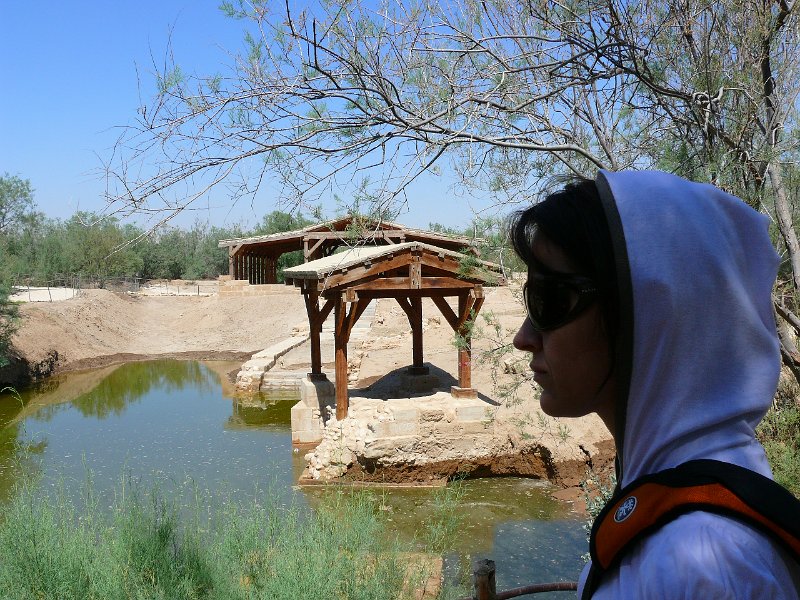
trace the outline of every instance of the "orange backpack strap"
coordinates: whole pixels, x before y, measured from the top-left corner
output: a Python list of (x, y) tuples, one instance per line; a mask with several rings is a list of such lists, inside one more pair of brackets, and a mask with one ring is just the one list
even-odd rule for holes
[(595, 520), (590, 537), (590, 549), (592, 565), (582, 596), (583, 600), (589, 599), (599, 585), (604, 572), (616, 564), (633, 544), (682, 514), (698, 510), (716, 513), (740, 519), (770, 536), (787, 550), (800, 562), (800, 501), (784, 488), (772, 480), (750, 470), (728, 463), (705, 459), (688, 462), (674, 468), (643, 477), (615, 493)]

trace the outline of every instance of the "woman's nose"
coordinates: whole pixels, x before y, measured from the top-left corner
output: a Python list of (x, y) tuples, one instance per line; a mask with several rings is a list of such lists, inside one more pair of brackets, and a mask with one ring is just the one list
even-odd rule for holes
[(528, 318), (525, 318), (513, 340), (513, 344), (516, 349), (535, 353), (541, 350), (541, 333), (534, 329)]

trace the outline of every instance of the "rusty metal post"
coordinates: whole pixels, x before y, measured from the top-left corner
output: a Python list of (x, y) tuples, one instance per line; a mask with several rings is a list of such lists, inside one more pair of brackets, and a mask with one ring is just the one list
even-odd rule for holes
[(487, 559), (476, 559), (473, 564), (473, 600), (497, 600), (495, 573), (495, 562)]

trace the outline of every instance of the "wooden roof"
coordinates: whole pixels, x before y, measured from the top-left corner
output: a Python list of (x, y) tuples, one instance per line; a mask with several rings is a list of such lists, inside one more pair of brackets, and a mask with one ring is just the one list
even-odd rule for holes
[(309, 226), (299, 230), (252, 237), (222, 240), (218, 242), (219, 247), (253, 246), (266, 247), (273, 253), (281, 253), (302, 249), (303, 240), (337, 237), (344, 239), (360, 240), (386, 244), (395, 243), (402, 238), (406, 241), (420, 241), (453, 250), (458, 250), (474, 247), (475, 240), (464, 236), (457, 236), (406, 227), (402, 225), (386, 221), (368, 221), (361, 223), (354, 232), (352, 216), (339, 219)]
[[(388, 246), (361, 246), (283, 270), (286, 283), (304, 287), (315, 285), (321, 292), (346, 288), (361, 288), (373, 292), (411, 290), (443, 290), (470, 287), (477, 285), (495, 285), (504, 283), (500, 265), (472, 258), (467, 266), (463, 261), (464, 255), (454, 251), (420, 242), (407, 242)], [(408, 276), (408, 266), (415, 261), (421, 264), (420, 281), (411, 281)], [(380, 278), (385, 279), (380, 284), (374, 281)]]

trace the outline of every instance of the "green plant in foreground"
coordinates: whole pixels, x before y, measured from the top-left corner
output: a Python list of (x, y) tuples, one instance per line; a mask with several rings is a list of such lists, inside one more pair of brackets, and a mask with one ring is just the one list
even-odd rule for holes
[(458, 477), (447, 486), (439, 489), (434, 494), (433, 503), (434, 511), (430, 518), (426, 519), (423, 524), (423, 542), (426, 548), (431, 552), (438, 554), (442, 553), (452, 547), (461, 525), (460, 509), (465, 492), (463, 482), (464, 477)]
[(794, 397), (781, 401), (779, 387), (779, 398), (772, 406), (756, 430), (757, 437), (764, 447), (776, 481), (788, 489), (796, 496), (800, 497), (800, 407)]
[[(593, 470), (589, 470), (586, 477), (581, 483), (587, 510), (587, 519), (583, 526), (588, 541), (594, 521), (613, 494), (616, 484), (616, 475), (612, 473), (605, 477)], [(591, 559), (588, 552), (581, 556), (586, 563)]]
[(310, 599), (364, 600), (413, 597), (414, 584), (422, 575), (420, 563), (412, 564), (383, 524), (374, 499), (363, 493), (331, 493), (314, 512), (279, 505), (267, 495), (246, 506), (227, 501), (205, 519), (202, 500), (188, 502), (189, 518), (185, 515), (187, 507), (166, 499), (158, 490), (144, 491), (128, 484), (119, 493), (111, 512), (99, 510), (93, 494), (87, 492), (85, 506), (79, 510), (63, 493), (42, 497), (31, 487), (22, 488), (8, 506), (0, 530), (0, 597), (9, 599), (48, 598), (63, 600), (80, 599)]

